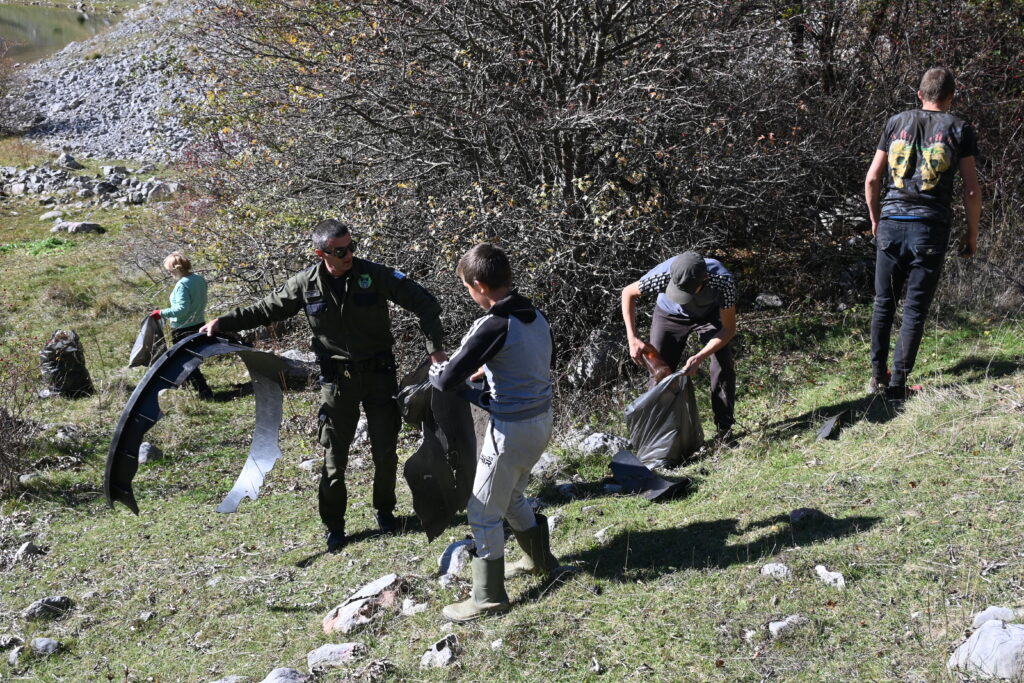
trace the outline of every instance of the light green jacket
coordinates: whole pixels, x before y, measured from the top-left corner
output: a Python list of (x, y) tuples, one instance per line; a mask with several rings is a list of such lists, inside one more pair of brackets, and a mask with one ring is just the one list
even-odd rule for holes
[(173, 289), (170, 296), (170, 307), (160, 310), (161, 317), (169, 323), (172, 329), (176, 329), (205, 323), (205, 310), (207, 302), (207, 283), (204, 278), (196, 274), (192, 273), (178, 280)]

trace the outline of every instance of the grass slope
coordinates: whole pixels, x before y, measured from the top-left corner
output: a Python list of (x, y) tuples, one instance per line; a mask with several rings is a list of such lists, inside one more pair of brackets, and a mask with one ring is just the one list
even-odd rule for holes
[[(236, 477), (247, 451), (253, 398), (205, 404), (185, 390), (169, 395), (165, 417), (149, 435), (167, 456), (143, 466), (135, 482), (142, 515), (107, 509), (100, 492), (106, 449), (113, 426), (141, 370), (121, 369), (146, 302), (143, 284), (120, 270), (122, 229), (104, 236), (74, 236), (70, 250), (0, 249), (0, 272), (4, 272), (3, 344), (37, 349), (55, 327), (77, 328), (100, 393), (80, 401), (53, 400), (35, 405), (35, 418), (49, 425), (34, 456), (39, 477), (0, 504), (0, 632), (58, 638), (67, 650), (48, 659), (25, 660), (17, 671), (0, 664), (0, 679), (62, 680), (207, 681), (232, 673), (260, 680), (277, 665), (305, 669), (305, 654), (324, 643), (360, 640), (371, 650), (360, 663), (322, 678), (337, 681), (378, 659), (391, 660), (395, 680), (951, 680), (943, 665), (977, 611), (990, 604), (1024, 606), (1024, 554), (1020, 549), (1024, 427), (1024, 342), (1017, 322), (939, 318), (928, 330), (917, 376), (929, 389), (900, 409), (882, 400), (865, 398), (867, 310), (742, 320), (740, 423), (748, 433), (737, 449), (717, 451), (682, 471), (698, 481), (692, 497), (664, 504), (603, 492), (606, 459), (563, 450), (562, 479), (581, 478), (587, 497), (569, 501), (535, 482), (547, 513), (564, 515), (552, 538), (557, 555), (583, 571), (560, 586), (519, 578), (508, 585), (515, 609), (504, 617), (453, 627), (442, 625), (440, 606), (462, 597), (468, 584), (443, 590), (436, 580), (437, 555), (467, 529), (462, 525), (431, 545), (415, 530), (389, 539), (376, 536), (369, 501), (372, 466), (366, 446), (356, 447), (351, 458), (349, 531), (358, 539), (339, 555), (325, 555), (316, 506), (316, 475), (298, 467), (303, 458), (320, 457), (315, 442), (316, 393), (288, 394), (280, 459), (257, 502), (246, 501), (234, 516), (213, 511)], [(362, 584), (392, 571), (409, 577), (412, 598), (429, 604), (428, 611), (406, 618), (393, 611), (352, 636), (325, 636), (319, 625), (324, 614)], [(465, 651), (454, 669), (420, 671), (419, 655), (446, 632), (456, 632)], [(77, 603), (69, 616), (52, 623), (25, 623), (19, 613), (36, 598), (67, 594)], [(225, 360), (203, 365), (212, 385), (220, 390), (246, 381), (240, 362)], [(835, 441), (816, 441), (813, 435), (823, 419), (845, 408), (859, 416)], [(810, 620), (785, 640), (771, 641), (766, 623), (798, 612)], [(45, 229), (25, 222), (4, 235), (9, 242), (35, 243), (46, 238)], [(824, 510), (832, 521), (794, 527), (788, 513), (803, 506)], [(848, 588), (840, 592), (815, 578), (817, 563), (845, 574)], [(585, 417), (621, 433), (621, 404)], [(768, 561), (784, 561), (794, 572), (788, 581), (760, 577), (759, 568)], [(12, 565), (13, 552), (28, 537), (49, 554)], [(417, 435), (406, 431), (400, 447), (403, 459), (415, 449)], [(412, 514), (408, 491), (400, 482), (399, 514)], [(60, 423), (78, 428), (69, 439), (55, 436)]]

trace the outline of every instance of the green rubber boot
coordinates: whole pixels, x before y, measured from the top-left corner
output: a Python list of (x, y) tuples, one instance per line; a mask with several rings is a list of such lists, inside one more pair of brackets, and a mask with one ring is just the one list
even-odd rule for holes
[(472, 563), (473, 584), (470, 598), (461, 602), (445, 606), (443, 610), (443, 617), (454, 622), (465, 622), (486, 616), (504, 613), (510, 608), (509, 599), (504, 587), (504, 557), (493, 559), (483, 559), (473, 556)]
[(524, 531), (513, 531), (516, 539), (523, 551), (523, 555), (519, 560), (508, 567), (505, 572), (505, 578), (511, 578), (529, 573), (540, 576), (547, 576), (554, 572), (559, 566), (557, 558), (550, 552), (550, 537), (547, 519), (544, 515), (535, 514), (537, 525)]

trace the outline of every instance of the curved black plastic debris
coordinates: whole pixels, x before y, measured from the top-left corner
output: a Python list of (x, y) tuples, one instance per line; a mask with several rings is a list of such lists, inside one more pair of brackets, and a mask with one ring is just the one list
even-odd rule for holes
[(180, 387), (205, 358), (236, 352), (245, 364), (253, 383), (256, 407), (255, 426), (251, 448), (243, 469), (231, 491), (217, 508), (217, 512), (234, 512), (243, 497), (255, 500), (265, 477), (281, 454), (278, 444), (283, 398), (282, 387), (286, 361), (271, 353), (259, 351), (222, 337), (210, 337), (197, 332), (179, 341), (152, 365), (129, 399), (114, 432), (108, 453), (104, 481), (104, 492), (110, 507), (118, 500), (138, 515), (139, 510), (132, 488), (132, 482), (138, 469), (138, 453), (145, 434), (161, 417), (158, 395), (161, 390)]
[(613, 458), (610, 465), (614, 478), (623, 486), (624, 490), (633, 493), (639, 493), (649, 500), (654, 501), (665, 501), (684, 496), (690, 492), (692, 485), (692, 480), (685, 478), (676, 482), (671, 482), (660, 477), (649, 469), (630, 451), (621, 450)]
[(405, 463), (403, 474), (412, 493), (414, 509), (430, 541), (445, 530), (457, 513), (465, 508), (470, 496), (476, 467), (477, 441), (469, 403), (454, 392), (441, 392), (432, 388), (427, 380), (429, 362), (425, 362), (402, 379), (398, 398), (403, 414), (408, 422), (422, 431), (423, 443)]

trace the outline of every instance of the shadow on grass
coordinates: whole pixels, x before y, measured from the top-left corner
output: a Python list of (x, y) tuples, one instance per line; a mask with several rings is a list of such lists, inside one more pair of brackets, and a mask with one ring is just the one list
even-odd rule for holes
[(763, 438), (770, 440), (783, 439), (811, 428), (817, 430), (831, 418), (840, 416), (840, 427), (849, 426), (861, 421), (877, 424), (887, 423), (899, 415), (905, 406), (903, 401), (890, 400), (879, 394), (873, 394), (814, 409), (795, 417), (783, 419), (765, 426), (762, 430)]
[[(997, 379), (1017, 373), (1024, 368), (1024, 364), (1011, 358), (968, 356), (949, 368), (942, 370), (938, 370), (923, 374), (921, 378), (951, 376), (958, 378), (956, 384), (976, 382), (988, 379)], [(948, 386), (953, 383), (946, 383), (938, 386)]]
[[(877, 517), (852, 517), (841, 519), (826, 518), (817, 522), (795, 525), (789, 524), (789, 515), (779, 514), (741, 527), (739, 521), (733, 518), (694, 523), (683, 527), (650, 531), (618, 533), (607, 545), (560, 557), (563, 563), (574, 565), (596, 577), (631, 582), (685, 569), (722, 569), (735, 564), (745, 564), (769, 557), (784, 548), (807, 545), (833, 538), (840, 538), (869, 530), (883, 518)], [(784, 523), (783, 528), (749, 543), (729, 543), (729, 537)]]
[[(395, 517), (398, 523), (398, 530), (393, 533), (386, 534), (375, 528), (368, 528), (347, 536), (345, 548), (349, 548), (358, 543), (367, 539), (408, 534), (423, 531), (418, 518), (413, 515)], [(325, 548), (320, 551), (306, 557), (295, 563), (296, 567), (305, 569), (315, 564), (317, 560), (329, 554)], [(451, 526), (457, 525), (458, 520), (454, 520)], [(466, 521), (463, 516), (462, 523)]]

